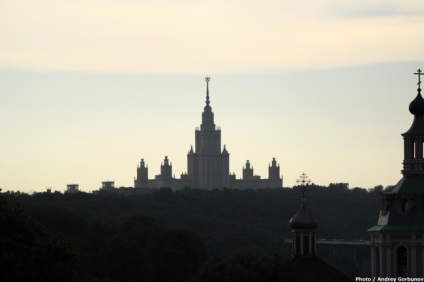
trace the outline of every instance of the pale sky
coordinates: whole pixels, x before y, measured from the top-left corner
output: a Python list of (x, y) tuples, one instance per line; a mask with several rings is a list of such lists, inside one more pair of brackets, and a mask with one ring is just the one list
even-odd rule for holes
[(401, 177), (403, 147), (401, 134), (409, 128), (413, 117), (408, 111), (408, 104), (416, 95), (417, 77), (412, 73), (424, 68), (424, 1), (418, 1), (261, 1), (200, 1), (70, 0), (8, 1), (0, 0), (0, 130), (2, 137), (0, 144), (0, 186), (3, 190), (42, 191), (47, 187), (64, 192), (67, 183), (78, 183), (83, 191), (97, 190), (103, 180), (114, 180), (117, 186), (132, 186), (137, 164), (143, 157), (149, 166), (150, 179), (159, 173), (159, 167), (165, 155), (169, 156), (177, 179), (186, 169), (186, 155), (194, 139), (194, 128), (200, 124), (205, 97), (204, 75), (211, 75), (211, 105), (215, 115), (215, 123), (222, 128), (222, 144), (226, 144), (230, 154), (230, 169), (240, 178), (242, 166), (248, 158), (253, 165), (257, 175), (267, 178), (267, 167), (273, 156), (280, 163), (285, 187), (292, 186), (304, 170), (316, 184), (327, 185), (331, 182), (349, 182), (351, 187), (369, 187), (395, 184)]

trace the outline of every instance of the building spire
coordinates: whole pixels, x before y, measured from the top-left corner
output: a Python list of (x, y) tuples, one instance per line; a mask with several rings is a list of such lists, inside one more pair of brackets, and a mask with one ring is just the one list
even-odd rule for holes
[(414, 73), (414, 75), (418, 75), (418, 84), (417, 82), (418, 88), (418, 93), (422, 92), (421, 91), (421, 86), (420, 88), (421, 82), (421, 75), (423, 75), (422, 71), (421, 70), (420, 68), (417, 72), (418, 73)]
[(208, 107), (210, 103), (209, 98), (209, 84), (210, 78), (211, 77), (207, 76), (206, 75), (205, 80), (207, 84), (207, 89), (206, 93), (207, 91), (206, 100), (206, 104)]

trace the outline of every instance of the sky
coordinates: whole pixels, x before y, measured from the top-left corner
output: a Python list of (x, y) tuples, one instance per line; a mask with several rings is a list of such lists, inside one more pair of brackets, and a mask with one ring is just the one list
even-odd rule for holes
[(159, 173), (164, 156), (169, 156), (176, 177), (186, 170), (186, 155), (194, 140), (194, 128), (200, 125), (205, 99), (205, 76), (210, 75), (211, 106), (215, 114), (215, 123), (222, 128), (222, 140), (230, 154), (230, 170), (240, 177), (246, 160), (250, 160), (257, 175), (267, 178), (267, 168), (274, 156), (280, 164), (285, 188), (293, 186), (304, 171), (315, 184), (324, 185), (335, 182), (348, 182), (351, 188), (394, 185), (401, 178), (403, 143), (401, 135), (411, 126), (413, 117), (408, 111), (408, 104), (415, 98), (418, 78), (412, 73), (424, 68), (423, 35), (424, 1), (308, 1), (256, 1), (198, 1), (72, 0), (0, 1), (0, 189), (26, 192), (43, 191), (47, 188), (64, 192), (67, 184), (77, 183), (83, 191), (98, 190), (102, 181), (111, 180), (118, 186), (133, 186), (137, 165), (142, 157), (148, 165), (150, 178)]

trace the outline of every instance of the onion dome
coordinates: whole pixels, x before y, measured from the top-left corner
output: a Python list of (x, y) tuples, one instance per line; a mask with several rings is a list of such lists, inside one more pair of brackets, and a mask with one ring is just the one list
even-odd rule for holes
[(290, 219), (289, 223), (291, 228), (294, 229), (316, 229), (317, 227), (317, 223), (311, 215), (306, 209), (304, 204), (302, 204), (301, 209)]
[(411, 102), (409, 106), (409, 110), (413, 115), (418, 116), (424, 115), (424, 100), (420, 92), (421, 92), (419, 88), (418, 94), (415, 99)]
[(416, 98), (411, 102), (409, 106), (409, 110), (412, 114), (416, 116), (420, 116), (424, 115), (424, 100), (422, 96), (421, 95), (421, 79), (422, 71), (419, 69), (415, 75), (418, 75), (418, 84), (417, 82), (418, 88), (418, 93)]
[(299, 180), (296, 181), (301, 184), (301, 207), (299, 211), (291, 218), (289, 222), (290, 226), (293, 230), (299, 229), (308, 230), (315, 230), (317, 226), (317, 223), (309, 212), (305, 209), (306, 203), (306, 185), (307, 185), (311, 182), (310, 180), (305, 173), (302, 173)]

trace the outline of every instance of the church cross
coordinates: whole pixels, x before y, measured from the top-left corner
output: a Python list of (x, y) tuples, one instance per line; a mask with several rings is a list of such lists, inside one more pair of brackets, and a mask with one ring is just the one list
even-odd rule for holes
[(416, 74), (415, 72), (414, 75), (418, 75), (418, 82), (417, 85), (418, 83), (418, 87), (420, 90), (421, 80), (421, 75), (423, 75), (422, 71), (419, 69)]
[(302, 200), (303, 205), (306, 201), (306, 196), (305, 185), (307, 185), (311, 183), (311, 181), (305, 173), (303, 172), (298, 180), (295, 181), (301, 185), (302, 199)]
[(311, 181), (312, 180), (308, 179), (308, 176), (303, 172), (299, 178), (299, 179), (295, 181), (300, 184), (302, 186), (308, 185)]

